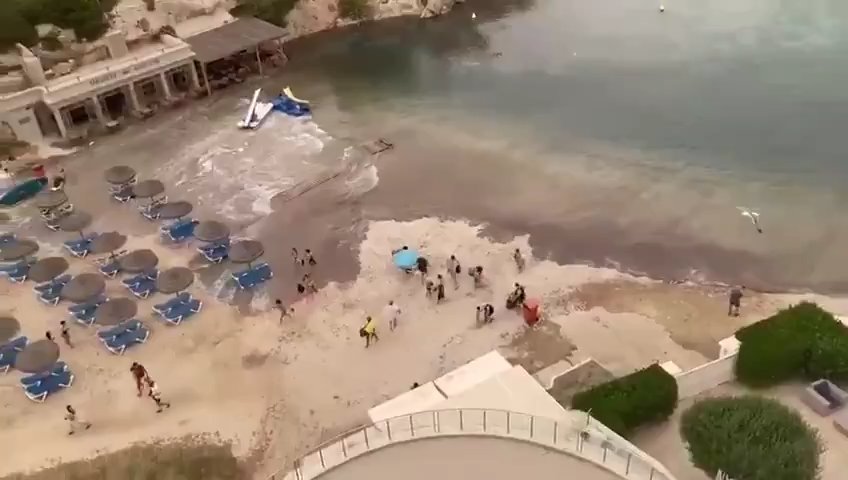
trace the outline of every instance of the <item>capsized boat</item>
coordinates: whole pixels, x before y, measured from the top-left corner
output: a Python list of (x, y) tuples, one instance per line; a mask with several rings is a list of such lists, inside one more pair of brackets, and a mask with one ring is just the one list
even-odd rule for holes
[(272, 101), (274, 110), (276, 110), (291, 116), (298, 117), (309, 115), (311, 114), (311, 108), (309, 102), (295, 97), (290, 88), (288, 86), (283, 89), (283, 92)]
[(244, 118), (238, 122), (238, 127), (244, 129), (254, 129), (258, 128), (274, 107), (272, 103), (259, 101), (258, 99), (262, 89), (256, 89)]

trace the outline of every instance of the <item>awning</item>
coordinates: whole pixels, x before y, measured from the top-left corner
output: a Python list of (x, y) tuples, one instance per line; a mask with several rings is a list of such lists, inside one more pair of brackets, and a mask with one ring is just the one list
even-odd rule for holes
[(287, 35), (287, 30), (257, 18), (246, 17), (237, 19), (219, 27), (184, 39), (195, 53), (198, 61), (206, 63), (228, 57), (243, 50), (252, 49), (263, 42), (279, 39)]

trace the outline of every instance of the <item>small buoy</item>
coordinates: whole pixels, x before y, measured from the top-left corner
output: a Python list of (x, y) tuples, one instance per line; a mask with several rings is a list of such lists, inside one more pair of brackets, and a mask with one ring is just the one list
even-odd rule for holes
[(476, 18), (476, 13), (474, 12), (472, 12), (472, 16), (471, 17), (472, 19), (476, 19), (477, 17)]
[(665, 11), (665, 9), (664, 5), (661, 4), (659, 8), (659, 10), (661, 13)]

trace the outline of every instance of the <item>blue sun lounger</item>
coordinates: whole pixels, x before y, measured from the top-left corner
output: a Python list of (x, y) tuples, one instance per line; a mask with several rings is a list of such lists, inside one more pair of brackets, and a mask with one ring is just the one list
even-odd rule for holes
[(54, 306), (58, 305), (61, 299), (61, 291), (64, 286), (58, 286), (58, 287), (47, 290), (43, 292), (38, 295), (38, 299), (43, 303), (47, 305)]
[(104, 295), (92, 301), (73, 305), (67, 309), (71, 315), (79, 323), (86, 326), (90, 326), (93, 324), (97, 308), (108, 299)]
[(233, 273), (232, 277), (241, 289), (250, 289), (272, 278), (273, 277), (273, 273), (270, 267), (267, 263), (261, 263), (248, 270)]
[(83, 257), (87, 256), (90, 250), (90, 245), (93, 239), (98, 235), (95, 232), (94, 234), (90, 234), (81, 239), (68, 241), (64, 242), (63, 246), (73, 255), (77, 257)]
[(186, 303), (180, 304), (163, 314), (163, 318), (170, 323), (174, 325), (178, 325), (185, 319), (199, 312), (202, 307), (202, 301), (194, 299)]
[(114, 278), (121, 271), (120, 264), (117, 258), (107, 263), (103, 264), (98, 267), (99, 272), (105, 276), (109, 278)]
[(160, 226), (160, 230), (163, 234), (168, 232), (168, 231), (177, 227), (184, 224), (196, 221), (190, 217), (182, 217), (172, 221), (164, 223)]
[(9, 342), (0, 346), (0, 372), (6, 373), (14, 365), (17, 354), (24, 349), (28, 342), (27, 337), (23, 336), (16, 338)]
[(0, 275), (7, 276), (11, 282), (20, 283), (26, 280), (31, 266), (35, 263), (35, 259), (26, 259), (13, 264), (0, 267)]
[(98, 338), (103, 341), (119, 336), (129, 331), (133, 331), (144, 327), (140, 320), (132, 319), (123, 322), (113, 327), (99, 330), (97, 333)]
[(50, 375), (34, 384), (24, 387), (25, 393), (30, 400), (37, 402), (43, 402), (48, 396), (71, 386), (75, 377), (69, 370), (65, 370), (56, 375)]
[(229, 245), (217, 245), (210, 248), (199, 247), (198, 250), (204, 258), (208, 261), (212, 263), (219, 263), (228, 257), (229, 249)]
[(192, 219), (185, 223), (180, 224), (167, 230), (167, 235), (170, 240), (175, 243), (181, 243), (193, 237), (195, 228), (200, 222)]
[(71, 275), (67, 274), (59, 276), (50, 281), (39, 284), (34, 286), (33, 289), (37, 294), (43, 293), (57, 288), (60, 289), (72, 279)]
[(148, 278), (132, 285), (128, 287), (129, 291), (138, 298), (144, 299), (150, 296), (151, 294), (156, 292), (156, 281)]
[(69, 369), (66, 363), (62, 361), (57, 361), (51, 368), (44, 372), (26, 376), (20, 379), (21, 386), (25, 388), (36, 384), (47, 379), (51, 376), (56, 375), (56, 376), (60, 375)]
[(3, 233), (5, 234), (0, 234), (0, 245), (4, 245), (12, 242), (16, 240), (16, 237), (14, 233)]
[(158, 277), (158, 273), (159, 273), (157, 269), (151, 269), (153, 270), (146, 271), (133, 276), (129, 278), (123, 279), (121, 281), (124, 286), (128, 288), (143, 282), (151, 280), (156, 280)]
[(129, 330), (117, 336), (102, 340), (107, 349), (114, 354), (119, 355), (123, 354), (128, 347), (145, 342), (149, 336), (149, 331), (145, 326), (141, 326), (134, 330)]
[(154, 305), (153, 308), (154, 312), (160, 315), (164, 315), (166, 313), (170, 310), (182, 304), (187, 303), (192, 300), (190, 293), (186, 292), (181, 292), (172, 298), (162, 303)]

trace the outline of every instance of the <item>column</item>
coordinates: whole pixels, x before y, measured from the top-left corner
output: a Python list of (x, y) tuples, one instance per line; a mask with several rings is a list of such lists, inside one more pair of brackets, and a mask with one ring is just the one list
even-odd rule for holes
[(50, 107), (50, 110), (58, 127), (61, 138), (68, 138), (68, 134), (64, 119), (59, 109), (54, 108)]
[(172, 97), (169, 83), (167, 78), (164, 72), (160, 72), (159, 77), (160, 84), (166, 100), (168, 100)]
[(201, 88), (200, 81), (196, 66), (194, 61), (190, 61), (188, 65), (190, 76), (192, 86), (195, 90), (199, 90)]
[(106, 117), (103, 111), (103, 109), (97, 96), (89, 97), (92, 103), (95, 115), (97, 119), (101, 125), (106, 126), (109, 120)]
[(138, 112), (142, 111), (142, 107), (138, 98), (137, 92), (133, 82), (132, 82), (127, 86), (128, 90), (130, 103), (132, 108), (134, 112)]

